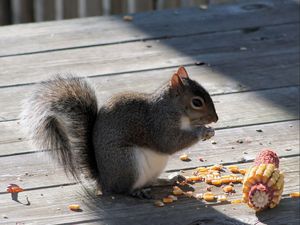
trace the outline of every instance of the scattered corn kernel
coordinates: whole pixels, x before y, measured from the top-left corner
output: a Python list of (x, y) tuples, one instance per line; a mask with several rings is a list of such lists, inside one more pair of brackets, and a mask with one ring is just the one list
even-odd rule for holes
[(220, 195), (217, 197), (217, 201), (222, 202), (226, 202), (227, 201), (227, 197), (224, 195)]
[(246, 169), (239, 169), (239, 173), (243, 175), (245, 175), (247, 171)]
[(183, 190), (178, 187), (179, 186), (174, 186), (173, 189), (173, 195), (178, 195), (176, 196), (181, 195), (183, 194)]
[(238, 166), (234, 165), (230, 165), (226, 167), (231, 171), (229, 172), (235, 173), (239, 173), (239, 169)]
[(70, 206), (69, 204), (69, 209), (73, 211), (76, 211), (80, 210), (80, 205), (78, 204), (71, 204)]
[(225, 185), (227, 186), (223, 187), (223, 191), (227, 193), (235, 192), (234, 191), (234, 187), (230, 185)]
[(190, 159), (188, 155), (186, 154), (182, 154), (179, 158), (181, 159), (179, 160), (185, 161), (189, 161)]
[(231, 200), (231, 204), (236, 204), (243, 203), (243, 200), (241, 199), (234, 199), (236, 200)]
[(173, 195), (169, 195), (168, 198), (170, 198), (174, 201), (177, 201), (179, 199), (177, 197)]
[(211, 192), (207, 192), (203, 194), (203, 198), (204, 200), (209, 202), (214, 201), (215, 201), (215, 195)]
[(200, 199), (202, 199), (203, 198), (203, 194), (201, 193), (197, 193), (195, 196), (195, 198)]
[(186, 177), (186, 179), (188, 182), (192, 182), (201, 181), (203, 178), (200, 176), (189, 176), (191, 177)]
[(210, 167), (208, 168), (212, 170), (217, 170), (218, 171), (222, 170), (223, 166), (218, 164)]
[(217, 186), (221, 186), (222, 184), (222, 180), (220, 179), (215, 179), (211, 181), (211, 184)]
[(168, 197), (165, 197), (162, 199), (163, 203), (172, 203), (174, 200), (172, 198)]
[(208, 170), (208, 168), (204, 167), (201, 167), (197, 168), (197, 171), (200, 172), (207, 172)]
[(293, 198), (299, 198), (300, 196), (300, 192), (292, 192), (294, 193), (290, 193), (290, 197)]
[(162, 201), (158, 200), (154, 202), (154, 205), (158, 207), (163, 207), (165, 205)]

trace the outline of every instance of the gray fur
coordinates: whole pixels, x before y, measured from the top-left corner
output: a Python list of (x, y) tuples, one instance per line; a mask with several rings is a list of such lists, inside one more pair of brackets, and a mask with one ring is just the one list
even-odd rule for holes
[(97, 103), (95, 94), (85, 80), (69, 76), (64, 78), (57, 76), (56, 78), (40, 84), (30, 98), (25, 101), (23, 105), (23, 111), (21, 116), (23, 125), (27, 130), (29, 136), (38, 147), (42, 149), (51, 149), (51, 153), (64, 167), (66, 172), (70, 173), (78, 180), (81, 172), (97, 180), (98, 173), (91, 140), (93, 127), (97, 114)]
[[(77, 167), (87, 169), (95, 180), (100, 184), (103, 192), (131, 193), (132, 188), (138, 178), (138, 172), (137, 159), (134, 153), (135, 147), (142, 147), (170, 155), (192, 145), (201, 139), (206, 139), (213, 135), (211, 130), (203, 125), (217, 121), (217, 115), (212, 101), (208, 93), (197, 83), (189, 79), (183, 79), (180, 90), (168, 83), (150, 95), (138, 93), (124, 93), (114, 96), (97, 111), (97, 103), (94, 93), (85, 81), (72, 77), (65, 79), (59, 77), (54, 80), (43, 83), (28, 101), (23, 117), (29, 126), (30, 134), (41, 148), (50, 148), (58, 159), (72, 175), (78, 178), (78, 171), (83, 171)], [(190, 96), (200, 95), (206, 102), (205, 112), (191, 112), (190, 105)], [(182, 116), (187, 116), (193, 123), (192, 129), (188, 130), (181, 129), (180, 124)]]

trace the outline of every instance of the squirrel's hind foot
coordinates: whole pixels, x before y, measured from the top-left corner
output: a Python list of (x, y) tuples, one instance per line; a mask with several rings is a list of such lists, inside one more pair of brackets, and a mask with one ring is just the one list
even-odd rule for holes
[(142, 189), (137, 189), (130, 193), (131, 196), (135, 198), (144, 199), (153, 199), (153, 196), (151, 194), (151, 188), (146, 188)]

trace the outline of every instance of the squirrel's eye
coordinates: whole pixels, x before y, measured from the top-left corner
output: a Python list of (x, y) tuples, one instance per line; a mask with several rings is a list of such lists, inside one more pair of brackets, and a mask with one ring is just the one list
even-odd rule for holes
[(202, 107), (203, 107), (204, 103), (203, 99), (200, 97), (194, 97), (191, 102), (192, 107), (196, 109), (198, 109)]

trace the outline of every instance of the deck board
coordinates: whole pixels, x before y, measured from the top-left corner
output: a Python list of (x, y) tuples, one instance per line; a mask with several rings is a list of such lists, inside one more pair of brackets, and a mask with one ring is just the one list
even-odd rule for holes
[[(171, 67), (188, 64), (193, 64), (197, 61), (201, 61), (213, 65), (226, 63), (229, 59), (231, 62), (260, 56), (265, 57), (275, 54), (294, 54), (299, 52), (298, 32), (299, 24), (295, 23), (265, 28), (252, 33), (242, 33), (238, 31), (231, 31), (227, 32), (195, 35), (184, 37), (167, 39), (157, 42), (156, 40), (144, 42), (125, 43), (117, 45), (97, 46), (92, 49), (88, 48), (76, 49), (54, 52), (50, 52), (46, 54), (35, 54), (23, 56), (17, 56), (5, 58), (0, 58), (0, 67), (5, 68), (0, 71), (0, 87), (10, 86), (42, 81), (58, 73), (75, 73), (80, 76), (109, 75), (125, 72), (151, 70), (158, 68)], [(262, 36), (269, 40), (263, 41), (256, 41)], [(241, 50), (241, 46), (248, 49), (246, 51)], [(6, 79), (9, 75), (10, 79)]]
[[(263, 0), (246, 1), (242, 0), (237, 3), (209, 7), (208, 9), (192, 8), (151, 12), (135, 14), (132, 22), (123, 21), (121, 16), (99, 17), (0, 27), (0, 207), (0, 224), (104, 224), (109, 225), (142, 224), (183, 225), (216, 224), (293, 224), (300, 224), (299, 199), (292, 199), (287, 195), (291, 192), (299, 191), (299, 109), (299, 20), (298, 3), (294, 1)], [(113, 94), (124, 91), (152, 92), (168, 79), (179, 65), (185, 65), (191, 77), (199, 82), (211, 93), (220, 119), (216, 125), (215, 145), (211, 141), (201, 142), (188, 149), (183, 150), (191, 157), (191, 162), (183, 162), (179, 160), (180, 151), (172, 156), (161, 178), (166, 178), (173, 171), (191, 175), (193, 168), (221, 163), (226, 164), (236, 164), (243, 168), (248, 167), (261, 149), (270, 148), (275, 149), (281, 159), (281, 169), (286, 173), (283, 201), (277, 208), (256, 214), (244, 204), (208, 204), (189, 198), (180, 198), (178, 202), (162, 208), (155, 207), (152, 201), (135, 199), (123, 196), (99, 197), (93, 202), (83, 196), (79, 185), (65, 175), (62, 168), (47, 158), (44, 153), (32, 146), (20, 127), (19, 115), (22, 101), (33, 89), (37, 83), (58, 73), (74, 73), (78, 76), (86, 76), (95, 86), (100, 104)], [(24, 203), (26, 194), (31, 202), (29, 206), (12, 201), (5, 188), (10, 183), (17, 183), (26, 189), (19, 196), (20, 201)], [(156, 199), (162, 198), (169, 193), (171, 187), (159, 182), (154, 184), (153, 193)], [(70, 203), (80, 203), (83, 212), (70, 212), (67, 207)], [(204, 192), (206, 185), (196, 184), (196, 192)], [(237, 193), (230, 198), (241, 198), (240, 185), (236, 185)], [(195, 62), (203, 62), (203, 65), (195, 65)], [(214, 192), (219, 193), (219, 189), (214, 187)], [(199, 157), (203, 157), (205, 161), (199, 161)], [(236, 142), (243, 139), (243, 143)]]
[[(35, 24), (9, 26), (1, 28), (0, 32), (0, 57), (11, 55), (71, 48), (80, 48), (88, 46), (114, 44), (118, 43), (139, 41), (143, 39), (163, 38), (171, 36), (178, 36), (188, 34), (215, 32), (243, 29), (247, 32), (252, 30), (247, 28), (270, 26), (299, 21), (299, 17), (295, 1), (289, 1), (284, 3), (279, 0), (272, 1), (264, 0), (254, 0), (250, 4), (246, 1), (241, 2), (234, 5), (212, 6), (209, 11), (195, 8), (183, 10), (179, 13), (174, 10), (167, 10), (156, 13), (151, 12), (147, 13), (135, 14), (132, 22), (126, 22), (122, 20), (122, 16), (99, 17), (84, 19), (77, 19), (54, 22), (47, 22)], [(19, 44), (16, 45), (17, 40)]]
[[(271, 148), (275, 149), (278, 155), (283, 158), (296, 156), (299, 155), (299, 121), (291, 121), (272, 124), (219, 130), (214, 140), (218, 143), (212, 145), (210, 141), (204, 142), (200, 142), (190, 148), (171, 156), (164, 173), (160, 177), (167, 177), (169, 173), (180, 170), (217, 164), (232, 164), (244, 160), (249, 162), (253, 160), (258, 152), (265, 148)], [(5, 153), (14, 153), (4, 148), (1, 144), (1, 151), (0, 164), (2, 167), (0, 178), (0, 190), (4, 190), (7, 184), (18, 182), (25, 188), (41, 188), (49, 186), (74, 183), (75, 181), (69, 177), (65, 176), (62, 168), (50, 160), (47, 154), (43, 152), (38, 152), (30, 153), (31, 145), (27, 144), (29, 150), (23, 155), (5, 155)], [(183, 162), (179, 160), (179, 156), (185, 151), (191, 158), (191, 162)], [(200, 156), (205, 160), (204, 162), (198, 161)], [(237, 143), (237, 140), (243, 140), (244, 144)], [(20, 147), (25, 146), (27, 143), (21, 143)], [(256, 132), (261, 129), (264, 132)], [(18, 162), (22, 162), (21, 166)]]
[[(265, 90), (262, 91), (237, 93), (224, 95), (218, 95), (213, 97), (220, 119), (218, 123), (213, 126), (220, 129), (261, 124), (268, 123), (272, 123), (282, 121), (296, 120), (300, 118), (297, 113), (299, 109), (299, 104), (293, 104), (299, 100), (299, 87), (285, 87), (285, 88)], [(20, 144), (21, 149), (16, 147), (16, 145), (11, 147), (14, 148), (13, 152), (23, 151), (29, 148), (22, 144), (26, 139), (19, 121), (8, 121), (6, 122), (0, 122), (0, 130), (2, 134), (0, 138), (0, 150), (2, 144)]]
[[(282, 87), (292, 86), (300, 84), (299, 73), (299, 64), (300, 59), (298, 53), (289, 54), (274, 54), (267, 57), (263, 56), (257, 56), (252, 58), (240, 59), (238, 64), (230, 59), (222, 64), (217, 64), (210, 67), (193, 65), (186, 67), (191, 77), (203, 85), (208, 90), (211, 95), (216, 95), (265, 89), (272, 89)], [(89, 78), (89, 81), (94, 84), (97, 90), (98, 99), (100, 104), (113, 94), (125, 91), (134, 91), (151, 93), (168, 80), (176, 69), (177, 68), (169, 68), (130, 73), (118, 74), (111, 76), (98, 76)], [(30, 84), (7, 88), (0, 88), (0, 117), (0, 121), (13, 120), (18, 118), (21, 108), (21, 103), (24, 98), (29, 95), (35, 86)], [(229, 77), (223, 75), (225, 72)], [(262, 68), (257, 68), (258, 64)]]
[[(215, 224), (222, 219), (229, 223), (231, 218), (236, 220), (234, 224), (253, 224), (258, 221), (253, 210), (242, 204), (237, 204), (233, 205), (227, 204), (222, 205), (218, 204), (211, 204), (207, 205), (198, 200), (182, 197), (176, 202), (163, 208), (158, 208), (153, 205), (152, 201), (146, 200), (138, 200), (121, 196), (115, 196), (115, 200), (110, 197), (97, 197), (96, 206), (81, 194), (83, 190), (77, 185), (63, 187), (57, 187), (48, 189), (28, 191), (27, 193), (28, 197), (31, 202), (31, 206), (25, 206), (10, 200), (10, 194), (1, 194), (0, 203), (0, 211), (5, 214), (8, 218), (3, 224), (7, 224), (17, 222), (29, 222), (34, 221), (40, 224), (47, 222), (52, 224), (75, 223), (93, 221), (97, 224), (136, 224), (153, 224), (190, 224), (194, 221), (208, 220), (209, 224)], [(261, 224), (278, 224), (298, 224), (299, 220), (297, 213), (299, 209), (299, 200), (287, 198), (288, 194), (298, 190), (299, 170), (298, 166), (299, 157), (285, 159), (281, 161), (281, 169), (285, 171), (286, 181), (282, 203), (276, 208), (265, 212), (259, 215)], [(154, 198), (158, 199), (170, 193), (171, 187), (153, 189)], [(84, 211), (78, 213), (69, 211), (66, 207), (72, 203), (80, 203)], [(235, 185), (236, 193), (229, 199), (237, 199), (241, 197), (241, 185)], [(194, 185), (195, 189), (195, 193), (203, 192), (204, 184)], [(241, 168), (246, 168), (251, 164), (247, 163), (241, 165)], [(23, 192), (20, 196), (20, 201), (25, 201)], [(151, 219), (148, 217), (151, 212)], [(215, 193), (219, 193), (216, 189)]]

